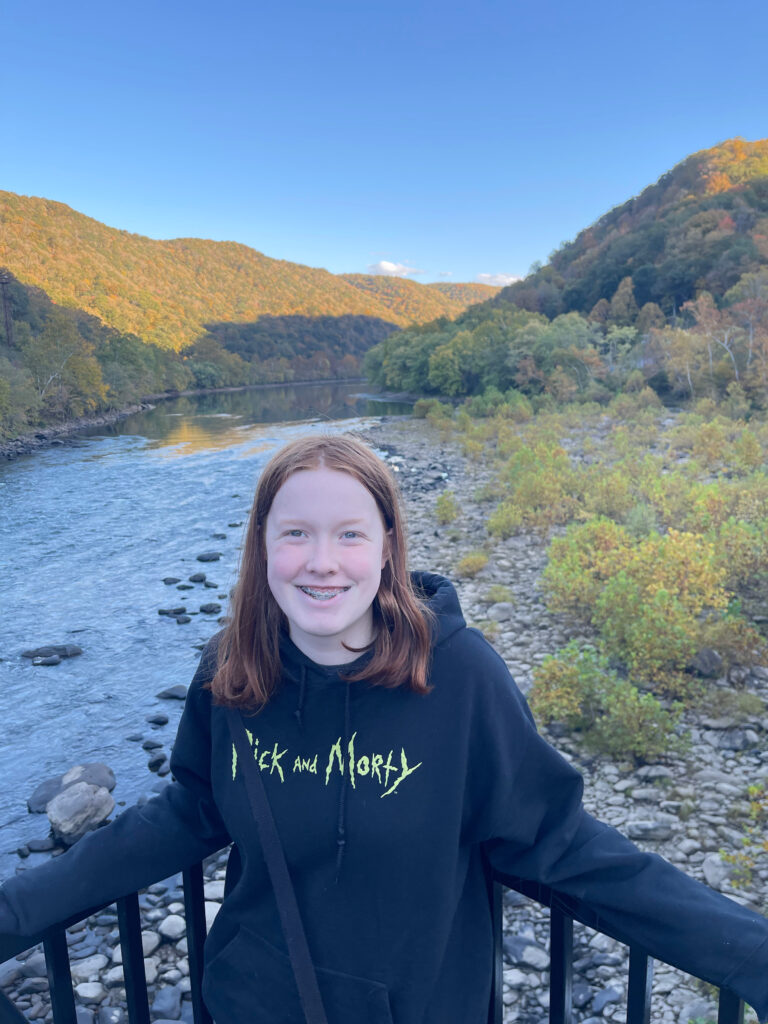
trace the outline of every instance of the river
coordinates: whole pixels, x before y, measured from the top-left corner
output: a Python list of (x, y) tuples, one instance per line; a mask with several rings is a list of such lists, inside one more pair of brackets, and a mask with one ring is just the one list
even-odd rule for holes
[[(72, 442), (0, 466), (0, 543), (5, 612), (0, 620), (0, 880), (13, 872), (19, 862), (14, 850), (27, 840), (48, 835), (47, 817), (27, 813), (26, 800), (38, 783), (79, 763), (101, 761), (111, 766), (118, 780), (113, 795), (117, 803), (131, 803), (158, 783), (147, 767), (148, 754), (129, 734), (159, 740), (169, 754), (181, 709), (180, 701), (157, 700), (159, 690), (192, 679), (201, 644), (215, 632), (236, 573), (240, 543), (259, 470), (274, 449), (289, 438), (310, 431), (364, 427), (379, 415), (407, 413), (411, 408), (364, 394), (361, 383), (275, 387), (165, 401), (154, 410), (79, 435)], [(49, 643), (80, 645), (83, 654), (50, 667), (34, 666), (20, 652)], [(162, 582), (168, 576), (183, 582), (203, 571), (216, 588), (196, 584), (188, 591)], [(183, 605), (192, 613), (188, 625), (158, 614), (158, 609)], [(145, 718), (160, 711), (170, 716), (167, 726), (150, 726)], [(217, 614), (199, 614), (200, 605), (211, 601), (223, 606)], [(196, 555), (219, 550), (221, 560), (202, 564)]]

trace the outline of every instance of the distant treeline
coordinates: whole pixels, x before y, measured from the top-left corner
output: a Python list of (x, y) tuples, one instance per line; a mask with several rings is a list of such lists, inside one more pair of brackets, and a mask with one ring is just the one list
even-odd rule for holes
[(379, 318), (356, 315), (311, 317), (299, 316), (264, 316), (254, 323), (206, 325), (208, 331), (193, 344), (178, 352), (149, 343), (136, 336), (106, 326), (90, 314), (56, 305), (42, 290), (24, 285), (5, 269), (0, 272), (0, 436), (12, 437), (36, 427), (133, 404), (148, 395), (185, 390), (360, 376), (363, 352), (398, 328)]
[(729, 394), (740, 394), (747, 403), (763, 409), (768, 403), (768, 269), (745, 274), (725, 293), (720, 307), (706, 291), (683, 305), (677, 316), (667, 319), (658, 306), (649, 303), (639, 311), (631, 308), (629, 288), (624, 301), (611, 304), (604, 318), (586, 317), (576, 311), (551, 318), (498, 301), (473, 307), (454, 321), (439, 321), (393, 334), (368, 352), (364, 362), (367, 377), (378, 387), (454, 397), (477, 396), (476, 411), (481, 412), (482, 402), (499, 405), (522, 394), (541, 408), (552, 402), (577, 401), (608, 402), (617, 392), (649, 386), (662, 397), (719, 399)]

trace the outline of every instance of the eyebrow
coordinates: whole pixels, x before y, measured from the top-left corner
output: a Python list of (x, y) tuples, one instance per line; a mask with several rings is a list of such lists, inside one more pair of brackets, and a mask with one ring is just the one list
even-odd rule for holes
[[(277, 522), (282, 526), (303, 526), (307, 525), (307, 521), (300, 518), (280, 518), (278, 515)], [(334, 525), (338, 527), (344, 527), (365, 524), (366, 520), (363, 518), (353, 518), (340, 521)]]

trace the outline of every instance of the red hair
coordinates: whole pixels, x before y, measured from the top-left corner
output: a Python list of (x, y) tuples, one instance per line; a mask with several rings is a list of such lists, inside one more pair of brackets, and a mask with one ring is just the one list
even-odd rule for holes
[(374, 655), (357, 673), (344, 677), (351, 680), (368, 680), (373, 684), (392, 688), (405, 684), (418, 693), (428, 693), (428, 675), (431, 645), (430, 612), (415, 592), (406, 565), (406, 542), (397, 486), (388, 467), (366, 444), (345, 434), (302, 437), (281, 448), (266, 464), (258, 482), (245, 541), (239, 577), (233, 594), (231, 620), (224, 630), (218, 648), (218, 667), (210, 687), (218, 702), (245, 707), (264, 706), (279, 685), (281, 670), (279, 647), (280, 632), (287, 629), (287, 619), (273, 597), (267, 581), (267, 560), (264, 533), (267, 517), (277, 493), (292, 474), (321, 467), (348, 473), (363, 485), (374, 498), (388, 533), (388, 554), (372, 609), (376, 634), (371, 646)]

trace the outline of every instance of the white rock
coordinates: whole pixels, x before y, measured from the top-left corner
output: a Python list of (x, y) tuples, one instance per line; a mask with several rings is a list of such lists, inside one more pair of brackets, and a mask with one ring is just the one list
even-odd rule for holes
[(73, 960), (70, 965), (70, 971), (74, 982), (85, 982), (92, 978), (96, 978), (108, 962), (107, 957), (101, 954), (95, 954), (80, 960)]
[(123, 966), (120, 964), (109, 969), (103, 977), (105, 985), (110, 988), (115, 987), (122, 986), (124, 982), (124, 971)]
[(161, 939), (157, 933), (152, 931), (142, 931), (141, 935), (143, 955), (145, 958), (151, 956), (160, 945)]
[(186, 933), (186, 925), (184, 919), (178, 915), (174, 914), (170, 914), (158, 925), (158, 931), (162, 937), (174, 942), (178, 941)]
[(84, 982), (75, 986), (75, 992), (80, 1000), (84, 1002), (101, 1002), (107, 997), (107, 989), (100, 982)]
[(204, 895), (206, 900), (222, 900), (224, 896), (224, 880), (215, 880), (207, 882), (204, 886)]
[(550, 959), (548, 954), (542, 949), (536, 946), (531, 945), (524, 948), (521, 955), (520, 960), (525, 964), (540, 970), (548, 969), (550, 965)]
[(151, 957), (144, 960), (144, 964), (146, 980), (148, 985), (154, 984), (157, 979), (158, 971), (158, 962), (155, 957)]

